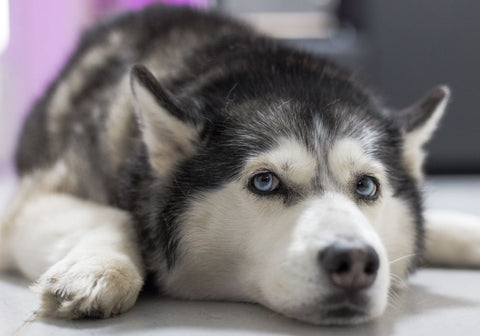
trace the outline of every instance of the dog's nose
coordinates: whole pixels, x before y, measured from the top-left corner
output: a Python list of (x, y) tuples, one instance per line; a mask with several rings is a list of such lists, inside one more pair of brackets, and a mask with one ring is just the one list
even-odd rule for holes
[(335, 242), (320, 252), (319, 257), (320, 264), (334, 285), (346, 290), (358, 290), (367, 288), (373, 284), (379, 267), (379, 257), (375, 250), (369, 245), (357, 240), (342, 239)]

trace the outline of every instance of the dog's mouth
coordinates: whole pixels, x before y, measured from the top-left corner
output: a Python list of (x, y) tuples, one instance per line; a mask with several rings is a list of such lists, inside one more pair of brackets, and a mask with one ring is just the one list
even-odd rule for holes
[(356, 323), (356, 321), (368, 319), (369, 313), (368, 307), (364, 305), (360, 306), (352, 303), (346, 300), (345, 302), (332, 305), (323, 309), (323, 316), (327, 323), (343, 324), (347, 324)]
[(337, 323), (346, 324), (355, 323), (359, 321), (368, 319), (370, 310), (368, 297), (359, 293), (351, 294), (345, 293), (341, 295), (334, 295), (326, 298), (322, 306), (323, 315), (326, 320), (337, 321)]
[(338, 295), (325, 298), (320, 305), (310, 310), (311, 314), (307, 314), (300, 317), (299, 319), (317, 324), (326, 325), (347, 325), (363, 323), (372, 319), (371, 309), (368, 297), (365, 295)]

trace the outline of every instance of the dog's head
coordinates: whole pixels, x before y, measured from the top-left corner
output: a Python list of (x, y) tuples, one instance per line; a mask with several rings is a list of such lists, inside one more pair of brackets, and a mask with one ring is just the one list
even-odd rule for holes
[(199, 96), (196, 102), (169, 93), (146, 68), (137, 65), (132, 72), (132, 87), (136, 99), (141, 127), (151, 167), (164, 186), (155, 200), (163, 199), (158, 211), (150, 210), (147, 234), (161, 241), (161, 245), (150, 244), (147, 258), (150, 271), (169, 261), (157, 277), (166, 292), (179, 297), (254, 301), (293, 318), (315, 323), (337, 324), (361, 322), (379, 315), (385, 310), (389, 290), (394, 282), (402, 282), (422, 250), (422, 224), (419, 186), (423, 156), (422, 147), (430, 137), (447, 103), (449, 92), (446, 87), (437, 87), (418, 103), (402, 111), (388, 111), (346, 74), (331, 64), (319, 61), (299, 62), (296, 67), (274, 72), (269, 65), (226, 80), (222, 76)]

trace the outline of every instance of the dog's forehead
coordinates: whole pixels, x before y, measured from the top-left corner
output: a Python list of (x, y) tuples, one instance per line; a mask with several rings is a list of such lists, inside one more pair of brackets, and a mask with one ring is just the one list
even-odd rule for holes
[[(287, 148), (292, 147), (292, 139), (312, 153), (327, 156), (331, 148), (339, 140), (347, 138), (356, 141), (359, 148), (368, 153), (374, 153), (382, 146), (388, 132), (388, 124), (379, 113), (365, 107), (357, 106), (332, 100), (323, 104), (310, 104), (304, 101), (300, 102), (290, 99), (280, 99), (270, 103), (250, 101), (238, 107), (239, 113), (233, 118), (238, 120), (229, 131), (231, 136), (244, 146), (253, 145), (251, 153), (262, 152), (273, 149), (281, 144)], [(281, 139), (290, 139), (290, 142), (286, 142)]]
[(308, 113), (296, 111), (290, 102), (286, 101), (268, 109), (265, 116), (259, 113), (253, 123), (249, 124), (246, 141), (259, 140), (258, 143), (264, 146), (251, 152), (246, 166), (248, 171), (254, 171), (258, 169), (271, 169), (284, 177), (292, 178), (299, 184), (304, 184), (313, 179), (318, 181), (325, 180), (332, 176), (339, 181), (344, 181), (351, 178), (351, 174), (367, 173), (383, 175), (385, 170), (381, 155), (376, 155), (382, 150), (385, 133), (380, 122), (376, 121), (363, 111), (355, 111), (353, 107), (343, 106), (338, 104), (331, 109), (316, 113)]
[[(402, 138), (388, 127), (388, 122), (380, 118), (375, 111), (369, 111), (367, 107), (349, 102), (330, 100), (316, 102), (280, 97), (262, 99), (249, 99), (240, 104), (236, 102), (229, 105), (229, 112), (218, 121), (206, 139), (205, 146), (194, 159), (196, 164), (187, 163), (185, 167), (189, 175), (202, 176), (202, 180), (195, 180), (195, 188), (201, 189), (214, 187), (235, 179), (251, 177), (256, 171), (272, 169), (281, 176), (285, 170), (289, 171), (288, 176), (303, 176), (292, 183), (304, 184), (306, 180), (315, 178), (321, 188), (331, 176), (330, 172), (339, 169), (328, 162), (334, 157), (344, 172), (343, 183), (348, 172), (362, 173), (359, 169), (364, 169), (364, 173), (375, 173), (371, 169), (375, 164), (366, 165), (365, 162), (378, 161), (388, 172), (398, 166)], [(347, 167), (344, 163), (361, 159), (351, 154), (356, 151), (362, 154), (361, 165)], [(216, 172), (207, 176), (202, 171)], [(329, 153), (339, 153), (333, 156)]]
[(348, 137), (332, 139), (332, 143), (328, 146), (321, 145), (314, 150), (310, 149), (298, 139), (292, 137), (288, 138), (280, 138), (272, 148), (263, 153), (250, 156), (246, 163), (245, 168), (247, 177), (252, 172), (267, 170), (272, 171), (291, 182), (300, 186), (306, 186), (315, 181), (322, 187), (333, 177), (335, 181), (342, 182), (348, 181), (360, 174), (367, 174), (376, 176), (384, 180), (386, 171), (384, 164), (369, 151), (369, 146), (363, 144), (361, 139)]

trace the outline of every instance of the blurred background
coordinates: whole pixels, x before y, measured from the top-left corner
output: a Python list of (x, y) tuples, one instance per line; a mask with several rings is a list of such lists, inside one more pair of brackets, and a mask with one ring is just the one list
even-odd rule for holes
[(427, 170), (430, 174), (480, 174), (480, 49), (480, 2), (473, 0), (405, 0), (399, 1), (363, 0), (156, 0), (0, 0), (0, 169), (12, 169), (11, 159), (18, 131), (30, 106), (44, 92), (72, 51), (82, 31), (94, 22), (127, 10), (138, 9), (152, 2), (162, 2), (174, 5), (185, 5), (203, 9), (213, 8), (248, 21), (264, 32), (300, 48), (324, 55), (350, 68), (371, 87), (384, 97), (389, 106), (399, 108), (409, 105), (437, 84), (448, 84), (453, 90), (453, 99), (441, 127), (429, 147), (430, 155)]

